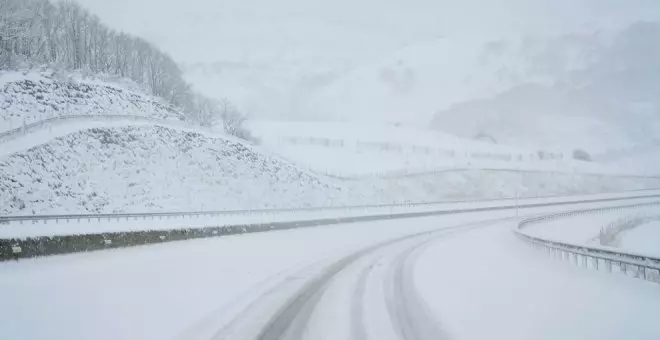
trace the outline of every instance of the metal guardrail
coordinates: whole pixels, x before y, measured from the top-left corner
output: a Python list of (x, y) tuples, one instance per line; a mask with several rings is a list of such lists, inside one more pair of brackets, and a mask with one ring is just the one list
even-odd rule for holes
[[(393, 204), (381, 204), (345, 206), (305, 207), (299, 208), (232, 210), (173, 212), (120, 213), (94, 214), (75, 214), (21, 215), (0, 216), (0, 224), (15, 222), (21, 223), (30, 222), (34, 224), (41, 222), (45, 224), (49, 221), (79, 222), (85, 220), (90, 221), (150, 220), (161, 219), (181, 219), (203, 217), (224, 217), (242, 215), (261, 215), (302, 212), (363, 211), (370, 209), (392, 209), (422, 207), (469, 203), (493, 203), (526, 199), (543, 199), (562, 198), (569, 199), (571, 195), (553, 195), (548, 196), (520, 198), (510, 197), (485, 200), (467, 200), (420, 202), (405, 202)], [(523, 204), (519, 207), (534, 207), (571, 204), (578, 203), (591, 203), (610, 202), (634, 199), (660, 198), (659, 189), (640, 189), (620, 192), (624, 193), (640, 193), (630, 196), (588, 199), (534, 204)], [(506, 208), (514, 208), (515, 205), (508, 204)]]
[(653, 206), (660, 206), (660, 201), (656, 202), (632, 204), (608, 208), (588, 209), (561, 213), (526, 219), (520, 222), (514, 232), (518, 237), (534, 248), (542, 250), (554, 258), (597, 270), (604, 269), (611, 273), (617, 271), (626, 275), (654, 282), (660, 283), (660, 257), (656, 257), (633, 252), (617, 250), (600, 246), (590, 246), (546, 239), (526, 234), (522, 230), (532, 225), (554, 220), (606, 211), (611, 211)]
[(573, 201), (564, 201), (543, 203), (517, 204), (509, 204), (492, 207), (477, 207), (447, 210), (434, 210), (413, 212), (383, 213), (364, 216), (364, 215), (277, 222), (270, 223), (266, 222), (260, 223), (220, 226), (212, 226), (193, 228), (185, 228), (162, 230), (153, 230), (113, 232), (91, 234), (21, 238), (0, 239), (0, 261), (43, 256), (117, 248), (192, 239), (249, 233), (326, 225), (394, 219), (400, 219), (466, 213), (545, 207), (626, 200), (651, 197), (660, 198), (659, 194), (633, 197), (626, 197)]

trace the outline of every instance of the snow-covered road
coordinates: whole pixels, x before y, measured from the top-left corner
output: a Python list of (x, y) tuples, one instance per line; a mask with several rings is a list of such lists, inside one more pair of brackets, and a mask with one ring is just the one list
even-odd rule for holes
[[(624, 333), (638, 339), (658, 339), (660, 332), (652, 317), (660, 314), (660, 296), (657, 285), (639, 280), (587, 271), (550, 260), (519, 243), (510, 231), (514, 224), (511, 210), (339, 225), (198, 240), (127, 249), (55, 257), (0, 264), (0, 327), (4, 339), (252, 339), (482, 339), (486, 336), (495, 339), (547, 339), (620, 338)], [(531, 214), (548, 213), (567, 209), (546, 207), (525, 211)]]

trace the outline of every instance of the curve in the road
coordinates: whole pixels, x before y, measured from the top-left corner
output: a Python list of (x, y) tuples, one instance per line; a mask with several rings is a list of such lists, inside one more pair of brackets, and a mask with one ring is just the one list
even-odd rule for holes
[[(324, 293), (332, 284), (334, 279), (357, 261), (374, 252), (406, 242), (410, 242), (395, 254), (388, 267), (386, 298), (392, 327), (396, 333), (395, 338), (403, 340), (424, 339), (440, 339), (444, 336), (437, 322), (419, 297), (412, 281), (412, 268), (416, 258), (422, 249), (433, 241), (458, 233), (490, 225), (504, 219), (492, 219), (407, 235), (370, 246), (337, 260), (327, 267), (319, 274), (314, 276), (298, 289), (272, 316), (260, 330), (254, 339), (263, 340), (299, 340), (304, 338), (312, 313), (317, 307)], [(351, 319), (350, 334), (352, 339), (367, 339), (368, 330), (363, 320), (365, 312), (363, 300), (370, 273), (375, 267), (380, 257), (376, 257), (373, 261), (366, 262), (366, 266), (361, 270), (355, 287), (351, 309)], [(250, 318), (250, 313), (255, 313), (267, 303), (254, 302), (240, 318)], [(226, 335), (215, 339), (230, 339), (229, 334), (237, 334), (229, 329), (233, 325), (228, 325), (219, 334)], [(271, 291), (263, 296), (270, 296), (275, 293)]]

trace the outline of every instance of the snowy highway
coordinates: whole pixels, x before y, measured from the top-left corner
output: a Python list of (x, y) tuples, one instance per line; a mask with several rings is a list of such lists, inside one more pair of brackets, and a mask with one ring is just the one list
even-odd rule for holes
[(638, 1), (474, 1), (137, 0), (0, 0), (0, 340), (660, 340), (660, 1)]
[[(511, 234), (515, 219), (511, 210), (338, 225), (225, 237), (11, 262), (0, 264), (0, 327), (6, 339), (287, 339), (567, 339), (619, 339), (623, 338), (652, 339), (660, 337), (655, 316), (660, 315), (660, 295), (656, 284), (582, 269), (555, 262), (527, 247)], [(525, 210), (526, 215), (564, 211), (568, 207), (544, 207)], [(590, 203), (579, 208), (602, 207), (604, 203)]]

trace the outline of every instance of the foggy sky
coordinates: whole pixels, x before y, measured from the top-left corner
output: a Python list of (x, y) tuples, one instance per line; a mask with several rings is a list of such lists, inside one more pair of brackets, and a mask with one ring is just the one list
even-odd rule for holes
[[(141, 36), (155, 43), (182, 62), (191, 62), (230, 59), (248, 46), (252, 49), (264, 49), (293, 47), (312, 50), (332, 44), (341, 49), (350, 39), (358, 39), (359, 46), (366, 50), (456, 34), (543, 34), (622, 25), (633, 20), (660, 20), (660, 3), (656, 0), (543, 0), (539, 1), (521, 0), (341, 0), (186, 0), (78, 0), (111, 27)], [(360, 53), (349, 43), (342, 53), (347, 56)]]

